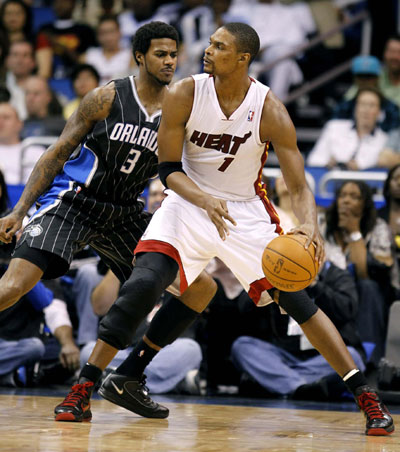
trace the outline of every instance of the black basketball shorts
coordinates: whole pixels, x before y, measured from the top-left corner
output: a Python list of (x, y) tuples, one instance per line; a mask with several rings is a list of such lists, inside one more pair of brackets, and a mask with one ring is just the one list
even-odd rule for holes
[[(122, 282), (128, 278), (132, 271), (133, 251), (151, 219), (151, 214), (143, 210), (143, 205), (138, 202), (136, 206), (124, 207), (102, 202), (80, 195), (78, 199), (75, 197), (58, 200), (49, 205), (43, 205), (34, 215), (26, 226), (13, 254), (13, 258), (23, 258), (39, 266), (44, 272), (43, 279), (49, 279), (59, 277), (67, 271), (75, 253), (81, 250), (88, 245), (100, 256)], [(37, 253), (29, 252), (29, 248), (36, 250), (43, 250), (45, 259), (37, 259)]]

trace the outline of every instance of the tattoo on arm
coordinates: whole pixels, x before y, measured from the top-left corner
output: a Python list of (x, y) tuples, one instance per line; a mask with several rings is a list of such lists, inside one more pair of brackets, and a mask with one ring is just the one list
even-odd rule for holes
[(65, 163), (78, 146), (92, 129), (97, 122), (102, 120), (108, 116), (115, 94), (114, 86), (107, 85), (107, 87), (102, 87), (91, 92), (82, 100), (80, 105), (68, 121), (60, 137), (55, 144), (49, 147), (40, 158), (36, 164), (27, 182), (22, 195), (14, 210), (24, 216), (38, 198), (49, 186), (53, 181), (56, 175), (60, 173)]

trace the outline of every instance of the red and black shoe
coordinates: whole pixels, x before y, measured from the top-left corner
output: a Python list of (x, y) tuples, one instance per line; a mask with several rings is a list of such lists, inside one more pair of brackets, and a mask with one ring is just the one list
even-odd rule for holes
[(71, 390), (62, 403), (56, 406), (54, 411), (55, 413), (55, 421), (67, 421), (74, 422), (91, 421), (92, 415), (90, 408), (90, 398), (92, 394), (94, 385), (93, 382), (85, 382), (85, 383), (72, 386)]
[(356, 389), (355, 397), (357, 404), (360, 409), (364, 414), (366, 418), (366, 430), (364, 434), (374, 436), (381, 436), (388, 435), (394, 432), (394, 425), (393, 420), (387, 408), (380, 400), (378, 395), (375, 390), (368, 386), (362, 386)]

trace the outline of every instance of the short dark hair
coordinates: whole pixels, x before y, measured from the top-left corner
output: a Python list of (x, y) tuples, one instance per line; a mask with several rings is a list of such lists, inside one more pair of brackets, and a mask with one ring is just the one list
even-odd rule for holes
[(117, 16), (110, 14), (106, 14), (101, 16), (98, 22), (98, 26), (104, 22), (110, 21), (114, 22), (117, 26), (119, 29), (120, 27), (120, 25)]
[(244, 23), (237, 22), (227, 23), (222, 27), (224, 28), (235, 37), (236, 42), (239, 52), (243, 52), (250, 53), (250, 59), (249, 64), (251, 64), (257, 55), (259, 51), (260, 47), (260, 40), (258, 35), (256, 31), (250, 26)]
[(391, 35), (390, 35), (386, 41), (386, 45), (387, 45), (389, 41), (393, 40), (396, 41), (400, 41), (400, 34), (396, 33)]
[(97, 81), (99, 84), (100, 80), (100, 76), (99, 73), (96, 69), (96, 68), (89, 64), (78, 64), (73, 70), (70, 77), (71, 77), (72, 82), (75, 82), (81, 72), (87, 71), (91, 73)]
[(400, 164), (398, 164), (393, 167), (390, 170), (387, 175), (387, 177), (384, 184), (383, 191), (383, 195), (385, 199), (386, 205), (388, 208), (392, 197), (390, 192), (390, 188), (391, 180), (393, 179), (395, 171), (400, 167)]
[(361, 94), (362, 94), (365, 92), (371, 92), (375, 94), (378, 97), (381, 108), (383, 101), (383, 96), (379, 89), (372, 87), (363, 87), (358, 90), (356, 95), (355, 98), (355, 103), (356, 105), (357, 101)]
[(344, 186), (345, 186), (351, 183), (357, 185), (359, 188), (364, 205), (360, 223), (360, 229), (364, 238), (370, 231), (372, 231), (376, 223), (377, 214), (373, 199), (372, 189), (366, 182), (358, 180), (348, 180), (343, 183), (336, 191), (334, 202), (328, 208), (326, 212), (326, 220), (327, 228), (326, 233), (327, 237), (333, 236), (335, 231), (339, 230), (338, 198)]
[(174, 27), (163, 22), (158, 21), (154, 21), (140, 27), (135, 34), (132, 39), (132, 51), (135, 61), (139, 66), (139, 62), (136, 58), (136, 52), (138, 51), (144, 54), (146, 54), (149, 49), (151, 44), (151, 40), (156, 39), (168, 38), (176, 41), (178, 47), (179, 41), (178, 32)]

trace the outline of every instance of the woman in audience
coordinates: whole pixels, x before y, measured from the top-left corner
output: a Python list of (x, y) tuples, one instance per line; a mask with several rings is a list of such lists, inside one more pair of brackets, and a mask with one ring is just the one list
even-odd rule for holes
[(364, 347), (373, 349), (370, 359), (373, 364), (377, 364), (384, 353), (384, 347), (386, 332), (388, 307), (395, 297), (394, 287), (398, 284), (398, 272), (394, 257), (391, 232), (387, 223), (377, 216), (370, 187), (363, 181), (348, 181), (343, 183), (337, 192), (335, 200), (326, 212), (325, 221), (321, 226), (325, 241), (326, 258), (342, 269), (347, 268), (352, 271), (357, 282), (360, 300), (360, 308), (357, 317), (357, 321)]
[(395, 250), (397, 265), (400, 265), (400, 164), (396, 164), (390, 171), (385, 182), (383, 193), (386, 201), (385, 206), (378, 210), (378, 216), (388, 223), (394, 238)]
[(78, 64), (74, 70), (71, 75), (72, 85), (73, 83), (73, 89), (76, 95), (76, 97), (64, 106), (63, 111), (63, 116), (66, 121), (78, 107), (83, 97), (98, 86), (99, 86), (100, 76), (97, 70), (92, 66), (88, 64)]
[(32, 42), (32, 13), (30, 7), (22, 0), (6, 0), (1, 4), (0, 11), (0, 27), (6, 31), (10, 43), (18, 41), (28, 41)]

